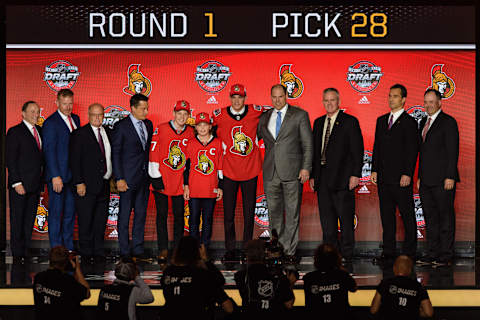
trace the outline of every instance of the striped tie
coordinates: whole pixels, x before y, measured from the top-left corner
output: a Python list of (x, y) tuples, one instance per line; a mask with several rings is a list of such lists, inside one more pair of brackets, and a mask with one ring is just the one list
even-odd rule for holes
[(326, 163), (326, 150), (328, 143), (330, 134), (331, 122), (331, 118), (329, 117), (327, 117), (327, 126), (325, 134), (324, 141), (323, 149), (321, 155), (321, 165), (325, 165)]

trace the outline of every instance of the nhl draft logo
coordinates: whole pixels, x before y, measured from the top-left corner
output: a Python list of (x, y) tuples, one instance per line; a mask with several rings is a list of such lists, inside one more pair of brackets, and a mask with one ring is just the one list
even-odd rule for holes
[(366, 185), (370, 183), (371, 179), (372, 157), (372, 151), (366, 150), (364, 150), (363, 163), (361, 175), (362, 173), (362, 175), (358, 184), (363, 186), (357, 191), (357, 193), (362, 194), (370, 193)]
[(352, 88), (356, 91), (360, 93), (366, 93), (371, 92), (376, 89), (378, 85), (383, 74), (381, 71), (381, 67), (377, 66), (371, 62), (367, 61), (360, 61), (348, 67), (347, 80), (350, 84)]
[(257, 197), (256, 200), (255, 215), (254, 220), (257, 225), (262, 228), (268, 228), (269, 226), (268, 208), (267, 206), (266, 195), (264, 194)]
[(43, 198), (44, 197), (40, 197), (39, 203), (37, 207), (37, 211), (36, 216), (34, 221), (34, 225), (33, 229), (37, 232), (42, 233), (47, 233), (48, 231), (48, 211), (46, 207), (42, 204)]
[(73, 88), (77, 81), (80, 74), (78, 71), (78, 67), (73, 65), (69, 62), (64, 60), (58, 60), (45, 67), (44, 77), (43, 79), (51, 89), (57, 92), (62, 89), (69, 89)]
[(119, 204), (120, 196), (117, 194), (110, 194), (109, 207), (108, 211), (107, 226), (115, 227), (117, 226), (119, 209)]
[(432, 88), (440, 92), (442, 99), (448, 99), (454, 95), (456, 86), (452, 78), (448, 77), (446, 73), (442, 71), (444, 64), (435, 64), (431, 70), (431, 86), (426, 89)]
[(150, 80), (146, 77), (144, 75), (140, 70), (140, 64), (131, 64), (128, 69), (127, 73), (128, 81), (128, 86), (123, 88), (124, 93), (129, 95), (142, 94), (146, 96), (150, 95), (152, 89), (152, 85)]
[(231, 75), (230, 68), (217, 61), (208, 61), (197, 67), (197, 70), (195, 74), (195, 80), (200, 87), (200, 88), (209, 93), (215, 93), (219, 92), (225, 88)]
[[(357, 215), (355, 213), (354, 216), (354, 221), (353, 219), (354, 225), (354, 230), (356, 230), (358, 221)], [(338, 231), (340, 234), (341, 230), (341, 223), (339, 218), (338, 217), (337, 224)]]
[(130, 114), (131, 113), (122, 107), (117, 105), (110, 105), (104, 109), (104, 116), (103, 125), (108, 127), (113, 130), (114, 125), (120, 120), (124, 118)]
[(40, 114), (36, 124), (41, 127), (42, 127), (45, 120), (46, 120), (43, 114), (43, 110), (45, 109), (40, 107)]
[(236, 154), (242, 156), (246, 156), (250, 154), (253, 148), (253, 143), (251, 138), (246, 135), (241, 131), (242, 127), (243, 126), (237, 126), (232, 128), (231, 134), (233, 142), (233, 144), (230, 150), (231, 153)]
[(291, 73), (291, 68), (292, 64), (284, 64), (279, 68), (279, 73), (280, 83), (286, 88), (287, 92), (288, 98), (295, 99), (301, 96), (303, 92), (304, 86), (302, 80), (296, 76), (292, 71)]
[(427, 117), (427, 113), (425, 111), (424, 107), (419, 105), (415, 105), (417, 106), (413, 106), (407, 109), (406, 112), (417, 121), (418, 127), (420, 127), (420, 122), (421, 122), (423, 118)]
[(174, 170), (179, 170), (183, 168), (185, 166), (186, 160), (185, 154), (182, 151), (180, 147), (180, 140), (172, 140), (169, 146), (169, 151), (168, 158), (167, 158), (163, 160), (164, 164)]
[(209, 158), (207, 155), (207, 150), (200, 150), (198, 154), (198, 163), (195, 167), (195, 170), (205, 175), (209, 175), (210, 174), (214, 171), (214, 167), (213, 163)]
[(419, 239), (424, 238), (423, 231), (424, 233), (425, 229), (426, 225), (420, 198), (419, 194), (415, 194), (413, 195), (415, 210), (415, 214), (417, 225), (417, 238)]

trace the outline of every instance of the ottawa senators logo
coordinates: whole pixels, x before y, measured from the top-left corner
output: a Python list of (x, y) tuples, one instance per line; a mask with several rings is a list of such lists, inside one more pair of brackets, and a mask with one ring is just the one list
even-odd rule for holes
[(41, 233), (47, 233), (48, 231), (48, 211), (46, 207), (42, 204), (43, 197), (40, 197), (40, 199), (39, 203), (37, 207), (37, 211), (34, 223), (34, 225), (33, 229), (38, 232)]
[(302, 80), (296, 76), (292, 71), (291, 73), (291, 68), (292, 64), (283, 64), (280, 68), (279, 73), (280, 81), (282, 85), (286, 87), (288, 96), (288, 98), (295, 99), (301, 96), (303, 92), (304, 86)]
[(253, 143), (251, 138), (244, 134), (241, 130), (242, 126), (235, 126), (237, 127), (233, 127), (231, 132), (231, 136), (233, 140), (233, 144), (229, 151), (235, 154), (243, 156), (246, 156), (250, 154), (253, 148)]
[(444, 73), (442, 69), (445, 64), (436, 64), (432, 67), (431, 74), (432, 79), (431, 81), (431, 85), (428, 89), (432, 88), (440, 92), (443, 99), (448, 99), (454, 95), (455, 89), (455, 84), (453, 80)]
[(151, 81), (146, 77), (139, 70), (141, 64), (131, 64), (128, 69), (128, 86), (123, 88), (124, 93), (129, 94), (127, 95), (142, 94), (149, 97), (152, 89)]
[(200, 150), (198, 154), (198, 163), (196, 167), (195, 165), (195, 170), (205, 175), (208, 175), (212, 173), (214, 169), (214, 165), (207, 155), (207, 150)]
[(164, 159), (163, 163), (169, 167), (174, 170), (178, 170), (184, 167), (186, 162), (186, 158), (180, 147), (180, 140), (172, 140), (169, 146), (169, 151), (168, 158)]

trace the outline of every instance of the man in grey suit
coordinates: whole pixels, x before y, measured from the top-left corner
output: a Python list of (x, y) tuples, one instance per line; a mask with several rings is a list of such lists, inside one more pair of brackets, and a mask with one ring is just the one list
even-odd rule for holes
[(272, 103), (274, 108), (264, 113), (260, 119), (257, 130), (258, 139), (264, 139), (265, 149), (265, 156), (263, 166), (263, 178), (270, 223), (270, 230), (276, 229), (279, 236), (279, 241), (284, 248), (284, 252), (291, 261), (295, 260), (294, 256), (298, 242), (299, 218), (302, 195), (303, 183), (308, 182), (312, 166), (313, 147), (312, 131), (308, 113), (300, 108), (286, 104), (286, 88), (278, 83), (271, 88)]

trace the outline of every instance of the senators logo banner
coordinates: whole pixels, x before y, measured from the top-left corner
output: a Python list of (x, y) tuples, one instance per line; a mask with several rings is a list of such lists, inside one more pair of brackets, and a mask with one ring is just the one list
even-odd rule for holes
[(286, 87), (288, 98), (295, 99), (300, 97), (303, 93), (304, 87), (302, 80), (295, 75), (291, 70), (292, 64), (283, 64), (280, 68), (279, 72), (280, 82), (282, 85)]
[(440, 92), (442, 96), (442, 99), (448, 99), (454, 95), (455, 91), (455, 84), (452, 78), (448, 77), (446, 73), (442, 71), (444, 64), (436, 64), (432, 67), (431, 74), (431, 85), (428, 89), (432, 88)]
[(152, 89), (152, 85), (150, 80), (140, 71), (140, 64), (131, 64), (128, 69), (128, 86), (123, 88), (124, 93), (129, 94), (127, 95), (142, 94), (149, 97)]

